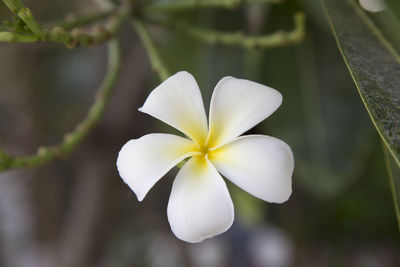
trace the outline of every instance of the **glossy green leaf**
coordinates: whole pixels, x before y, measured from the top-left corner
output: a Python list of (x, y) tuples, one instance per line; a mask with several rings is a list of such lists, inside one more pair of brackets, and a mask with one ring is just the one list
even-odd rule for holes
[(383, 36), (364, 12), (355, 1), (345, 0), (323, 0), (338, 46), (343, 56), (345, 62), (358, 89), (360, 95), (371, 118), (376, 128), (394, 159), (397, 165), (400, 166), (400, 57), (390, 44)]

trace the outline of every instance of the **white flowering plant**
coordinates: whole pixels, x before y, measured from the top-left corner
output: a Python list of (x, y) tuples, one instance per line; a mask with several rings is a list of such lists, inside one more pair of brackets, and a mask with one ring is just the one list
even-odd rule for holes
[(223, 78), (215, 87), (211, 101), (208, 124), (199, 87), (191, 74), (182, 71), (170, 77), (150, 93), (143, 106), (139, 110), (165, 122), (181, 131), (187, 138), (169, 134), (149, 134), (137, 139), (130, 140), (124, 145), (119, 153), (117, 163), (119, 174), (127, 185), (136, 193), (138, 200), (142, 201), (153, 185), (173, 167), (183, 160), (189, 158), (177, 175), (174, 182), (168, 205), (168, 220), (175, 235), (182, 240), (190, 242), (198, 242), (226, 231), (233, 224), (234, 210), (231, 198), (221, 174), (247, 192), (265, 201), (276, 203), (286, 202), (292, 191), (292, 176), (294, 165), (293, 153), (288, 145), (277, 138), (261, 135), (240, 136), (273, 113), (282, 104), (282, 95), (276, 90), (251, 81), (229, 77)]
[[(400, 0), (125, 0), (57, 1), (0, 0), (0, 157), (0, 266), (163, 266), (283, 266), (334, 265), (363, 266), (371, 262), (379, 266), (397, 267), (398, 259), (397, 232), (400, 218)], [(91, 94), (94, 102), (86, 108)], [(98, 85), (96, 91), (91, 91), (92, 85)]]

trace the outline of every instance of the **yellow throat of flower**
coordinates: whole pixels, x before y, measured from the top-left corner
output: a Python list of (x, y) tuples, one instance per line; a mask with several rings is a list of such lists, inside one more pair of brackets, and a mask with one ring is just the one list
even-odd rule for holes
[(207, 154), (211, 151), (209, 151), (209, 147), (207, 145), (204, 145), (200, 146), (200, 147), (198, 151), (202, 154), (200, 155), (204, 156), (209, 155)]

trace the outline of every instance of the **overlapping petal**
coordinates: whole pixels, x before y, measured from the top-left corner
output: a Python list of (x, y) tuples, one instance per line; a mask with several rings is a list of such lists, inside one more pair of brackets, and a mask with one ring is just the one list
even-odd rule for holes
[(247, 80), (230, 77), (224, 77), (217, 85), (213, 93), (210, 106), (209, 123), (210, 130), (208, 138), (208, 143), (209, 147), (215, 147), (221, 145), (230, 141), (236, 137), (250, 129), (273, 113), (282, 103), (282, 95), (276, 90), (266, 86)]
[(292, 176), (294, 165), (293, 153), (288, 145), (281, 140), (273, 137), (260, 135), (249, 135), (240, 137), (229, 143), (211, 152), (209, 156), (210, 160), (221, 174), (241, 188), (251, 194), (265, 201), (277, 203), (282, 203), (288, 199), (292, 191)]
[(194, 243), (224, 232), (232, 225), (234, 217), (234, 211), (232, 201), (224, 181), (220, 175), (208, 160), (202, 156), (191, 158), (183, 167), (178, 174), (174, 182), (168, 205), (168, 219), (172, 230), (177, 237), (185, 241)]
[(207, 121), (202, 98), (199, 88), (196, 81), (192, 75), (185, 71), (181, 71), (170, 77), (152, 91), (139, 111), (146, 113), (176, 128), (184, 133), (193, 140), (200, 144), (203, 144), (206, 138), (208, 129), (207, 125)]
[(150, 134), (138, 139), (127, 142), (120, 151), (117, 161), (119, 174), (135, 193), (141, 202), (152, 186), (174, 166), (184, 159), (192, 156), (179, 172), (173, 184), (167, 211), (169, 223), (174, 234), (184, 241), (195, 243), (224, 232), (232, 225), (234, 217), (233, 203), (221, 174), (249, 193), (267, 202), (282, 203), (288, 199), (292, 190), (292, 176), (294, 165), (293, 153), (288, 145), (277, 138), (259, 135), (238, 137), (273, 113), (281, 104), (282, 96), (278, 91), (263, 85), (247, 80), (226, 77), (217, 84), (212, 97), (210, 107), (210, 130), (208, 131), (207, 120), (200, 91), (196, 82), (192, 75), (186, 72), (178, 72), (152, 91), (140, 110), (157, 118), (185, 133), (192, 140), (169, 134)]
[(170, 134), (149, 134), (137, 139), (132, 139), (125, 144), (120, 151), (117, 160), (117, 167), (120, 175), (124, 181), (135, 193), (139, 201), (142, 201), (145, 196), (154, 184), (172, 168), (184, 159), (194, 154), (195, 145), (192, 141), (185, 138)]

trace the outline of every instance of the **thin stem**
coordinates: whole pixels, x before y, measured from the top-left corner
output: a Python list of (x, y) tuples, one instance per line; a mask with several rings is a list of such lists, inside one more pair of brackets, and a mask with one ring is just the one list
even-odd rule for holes
[(146, 29), (142, 22), (138, 20), (133, 20), (133, 25), (137, 31), (140, 37), (149, 57), (153, 70), (157, 73), (159, 77), (162, 81), (168, 78), (170, 75), (161, 57), (158, 52), (156, 47), (149, 33)]
[(261, 48), (271, 48), (284, 46), (301, 43), (305, 36), (305, 16), (303, 12), (299, 12), (294, 15), (294, 30), (287, 32), (283, 31), (279, 31), (271, 34), (258, 36), (245, 36), (242, 32), (228, 33), (190, 26), (184, 23), (173, 22), (161, 23), (160, 24), (177, 30), (195, 39), (212, 45), (219, 44), (234, 46), (240, 46), (248, 49)]
[(0, 42), (17, 43), (28, 43), (35, 42), (39, 41), (39, 37), (38, 37), (34, 35), (23, 35), (10, 32), (0, 32)]
[(39, 148), (37, 153), (31, 156), (17, 157), (8, 155), (1, 150), (0, 151), (0, 170), (4, 170), (13, 168), (28, 167), (37, 167), (55, 159), (58, 158), (67, 156), (90, 132), (99, 122), (104, 112), (107, 103), (113, 90), (120, 67), (120, 47), (117, 39), (114, 39), (109, 42), (108, 54), (109, 52), (108, 67), (107, 72), (96, 94), (95, 100), (86, 117), (82, 122), (80, 122), (72, 132), (65, 135), (63, 141), (54, 146), (44, 147)]
[[(112, 10), (93, 15), (85, 18), (81, 18), (71, 22), (66, 22), (61, 24), (62, 27), (58, 26), (55, 27), (50, 30), (45, 30), (37, 23), (29, 9), (23, 6), (19, 0), (3, 0), (11, 10), (13, 12), (26, 24), (32, 33), (24, 34), (6, 31), (0, 32), (0, 42), (4, 42), (15, 43), (20, 42), (24, 43), (31, 42), (56, 42), (65, 44), (67, 47), (72, 48), (79, 45), (91, 46), (111, 39), (119, 29), (123, 21), (129, 17), (131, 9), (128, 2), (121, 6), (118, 11)], [(105, 18), (115, 13), (116, 13), (105, 27), (99, 26), (95, 26), (92, 32), (87, 32), (82, 29), (74, 27), (85, 25), (94, 21)]]
[(49, 31), (45, 30), (45, 35), (41, 38), (35, 35), (24, 35), (11, 32), (0, 32), (0, 42), (7, 42), (11, 43), (24, 42), (24, 43), (31, 42), (54, 42), (61, 43), (65, 44), (68, 48), (73, 48), (79, 45), (91, 46), (108, 40), (115, 36), (119, 29), (123, 21), (128, 18), (129, 14), (127, 10), (123, 11), (110, 20), (110, 21), (105, 27), (97, 26), (93, 28), (92, 32), (87, 32), (80, 28), (76, 28), (71, 31), (67, 31), (60, 27), (55, 27)]
[(40, 38), (43, 38), (46, 34), (39, 24), (35, 19), (32, 13), (29, 8), (24, 7), (23, 3), (19, 0), (3, 0), (3, 1), (11, 11), (21, 19), (32, 32), (32, 33)]
[(108, 10), (98, 13), (85, 16), (79, 17), (72, 19), (63, 21), (53, 24), (55, 27), (59, 27), (65, 30), (70, 30), (77, 27), (81, 27), (97, 21), (102, 20), (116, 13), (116, 9), (110, 9), (112, 10)]
[(33, 33), (40, 38), (44, 38), (46, 34), (46, 33), (41, 27), (37, 21), (35, 20), (33, 15), (29, 8), (23, 7), (16, 13), (24, 22)]
[(18, 11), (24, 7), (21, 1), (19, 0), (3, 0), (3, 1), (7, 6), (13, 13), (17, 14)]
[(183, 11), (191, 9), (212, 8), (222, 8), (233, 9), (237, 7), (243, 3), (252, 3), (256, 2), (269, 3), (279, 3), (284, 0), (184, 0), (182, 1), (170, 1), (161, 3), (157, 3), (151, 4), (143, 8), (145, 13), (162, 12), (174, 12)]

